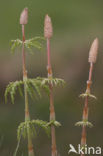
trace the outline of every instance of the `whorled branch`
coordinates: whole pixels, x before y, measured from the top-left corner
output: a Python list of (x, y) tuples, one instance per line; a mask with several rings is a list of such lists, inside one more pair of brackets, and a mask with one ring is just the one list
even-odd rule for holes
[(17, 131), (17, 139), (19, 140), (22, 135), (25, 139), (28, 135), (28, 128), (30, 132), (32, 137), (36, 136), (38, 129), (35, 128), (39, 127), (40, 129), (40, 127), (45, 131), (48, 136), (49, 136), (50, 132), (50, 129), (48, 123), (46, 121), (38, 120), (39, 119), (35, 120), (27, 121), (20, 123), (20, 124)]
[(26, 88), (28, 94), (29, 94), (32, 99), (34, 99), (34, 97), (37, 98), (35, 97), (40, 96), (41, 98), (41, 93), (42, 89), (46, 90), (47, 93), (47, 90), (49, 94), (49, 88), (47, 84), (42, 84), (42, 80), (38, 79), (39, 78), (31, 79), (28, 78), (22, 81), (21, 79), (20, 81), (10, 82), (7, 87), (5, 91), (5, 101), (7, 102), (8, 95), (10, 95), (10, 96), (12, 103), (14, 103), (16, 91), (18, 91), (21, 96), (23, 96), (24, 92), (23, 94), (23, 89), (24, 83)]
[[(43, 49), (43, 42), (46, 40), (42, 37), (38, 37), (40, 36), (36, 37), (35, 37), (24, 41), (24, 47), (28, 49), (29, 51), (26, 52), (31, 52), (29, 53), (33, 54), (32, 48), (35, 48), (39, 50)], [(13, 54), (14, 53), (16, 48), (21, 47), (22, 47), (22, 41), (19, 39), (15, 39), (17, 40), (11, 40), (11, 44), (10, 42), (11, 46), (11, 50)]]

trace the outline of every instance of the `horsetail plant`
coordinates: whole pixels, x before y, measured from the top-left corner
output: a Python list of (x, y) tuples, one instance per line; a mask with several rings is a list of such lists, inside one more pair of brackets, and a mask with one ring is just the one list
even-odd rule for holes
[[(93, 124), (88, 121), (88, 101), (89, 97), (92, 98), (96, 99), (96, 98), (95, 96), (91, 94), (91, 89), (92, 79), (92, 75), (94, 63), (96, 63), (97, 56), (98, 50), (98, 39), (96, 38), (93, 42), (90, 49), (88, 61), (90, 63), (89, 76), (87, 83), (86, 93), (85, 91), (85, 93), (80, 95), (80, 97), (84, 97), (85, 99), (85, 101), (83, 111), (82, 121), (76, 123), (77, 126), (82, 126), (82, 130), (81, 143), (81, 148), (84, 149), (85, 149), (86, 141), (86, 135), (87, 137), (86, 128), (87, 126), (90, 127), (94, 126), (92, 125)], [(86, 154), (82, 153), (81, 152), (81, 156), (83, 156)]]
[(50, 40), (53, 34), (53, 31), (51, 19), (48, 15), (45, 16), (44, 27), (44, 37), (46, 38), (47, 44), (47, 68), (48, 78), (45, 78), (42, 82), (42, 83), (47, 84), (48, 84), (49, 88), (50, 93), (49, 91), (50, 105), (50, 121), (49, 125), (51, 126), (51, 134), (52, 154), (50, 155), (55, 156), (57, 156), (56, 138), (55, 130), (55, 126), (57, 126), (57, 127), (61, 125), (60, 123), (55, 120), (55, 110), (54, 106), (53, 91), (53, 87), (59, 85), (64, 85), (65, 81), (64, 83), (64, 80), (56, 78), (53, 78), (52, 68), (51, 64), (50, 51)]
[[(30, 116), (28, 102), (28, 97), (25, 80), (27, 80), (27, 73), (25, 61), (25, 53), (24, 48), (25, 36), (25, 32), (24, 27), (25, 29), (25, 24), (27, 24), (28, 20), (28, 10), (29, 9), (25, 8), (22, 13), (20, 19), (20, 23), (22, 27), (22, 40), (23, 38), (22, 43), (22, 58), (23, 72), (24, 89), (25, 99), (25, 122), (30, 121)], [(28, 136), (28, 155), (30, 156), (34, 156), (34, 154), (32, 140), (30, 132), (30, 129), (27, 130), (27, 136), (28, 134), (27, 138)]]
[[(16, 150), (14, 155), (16, 156), (19, 146), (21, 138), (22, 137), (27, 138), (28, 142), (28, 156), (34, 156), (34, 153), (32, 139), (33, 137), (36, 133), (36, 126), (38, 126), (44, 129), (47, 134), (48, 134), (49, 130), (49, 125), (47, 122), (40, 120), (32, 120), (30, 119), (29, 104), (28, 99), (28, 95), (30, 95), (30, 97), (34, 99), (37, 95), (41, 96), (41, 90), (39, 89), (45, 88), (43, 89), (49, 90), (49, 88), (47, 84), (42, 84), (42, 79), (38, 78), (31, 79), (27, 77), (26, 62), (25, 48), (30, 49), (33, 47), (40, 49), (42, 48), (42, 44), (39, 42), (44, 38), (42, 37), (37, 37), (27, 40), (25, 38), (25, 26), (28, 22), (28, 8), (25, 8), (21, 14), (20, 18), (20, 22), (22, 29), (22, 41), (18, 39), (16, 40), (12, 40), (11, 50), (13, 50), (14, 51), (16, 47), (21, 46), (22, 46), (22, 64), (23, 76), (23, 80), (12, 82), (10, 82), (6, 89), (5, 94), (5, 99), (7, 103), (7, 99), (8, 95), (10, 95), (12, 103), (14, 103), (14, 97), (16, 93), (17, 89), (22, 97), (24, 94), (25, 102), (25, 121), (23, 122), (18, 126), (17, 135), (18, 142)], [(24, 89), (24, 93), (23, 94), (22, 87), (23, 85)]]

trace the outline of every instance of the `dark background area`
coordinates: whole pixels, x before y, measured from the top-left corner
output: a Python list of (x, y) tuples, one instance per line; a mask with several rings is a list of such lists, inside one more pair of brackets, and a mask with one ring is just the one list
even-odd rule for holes
[[(34, 0), (0, 0), (0, 156), (12, 156), (17, 144), (16, 134), (16, 130), (20, 122), (24, 122), (24, 100), (17, 94), (14, 105), (12, 105), (10, 100), (6, 105), (4, 99), (4, 93), (6, 86), (9, 82), (22, 79), (22, 68), (21, 49), (17, 50), (15, 54), (11, 56), (10, 44), (10, 40), (13, 39), (21, 38), (21, 28), (19, 24), (19, 20), (20, 14), (24, 7), (29, 7), (29, 22), (26, 26), (26, 39), (31, 38), (35, 36), (43, 36), (43, 32), (44, 18), (47, 13), (51, 16), (53, 25), (54, 34), (51, 41), (51, 51), (53, 71), (55, 77), (63, 78), (66, 82), (65, 88), (57, 88), (54, 95), (55, 103), (56, 119), (62, 123), (62, 127), (56, 129), (57, 139), (57, 145), (60, 156), (67, 156), (68, 154), (69, 144), (73, 144), (76, 148), (80, 142), (81, 134), (81, 127), (75, 127), (75, 123), (81, 119), (82, 115), (82, 109), (84, 100), (79, 98), (79, 94), (83, 93), (85, 91), (87, 78), (88, 78), (88, 71), (89, 67), (88, 58), (89, 49), (92, 42), (97, 36), (99, 40), (99, 52), (97, 62), (94, 69), (93, 73), (93, 77), (92, 94), (96, 95), (97, 100), (89, 100), (89, 120), (93, 123), (94, 127), (91, 129), (88, 128), (87, 133), (87, 138), (88, 146), (101, 146), (102, 148), (103, 142), (102, 136), (103, 128), (103, 72), (102, 74), (103, 66), (103, 44), (102, 46), (103, 38), (103, 0), (87, 0), (85, 1), (81, 0), (75, 1), (77, 0), (51, 0)], [(27, 65), (28, 75), (32, 78), (38, 76), (47, 76), (46, 69), (46, 47), (44, 43), (44, 49), (40, 52), (34, 48), (34, 55), (27, 55)], [(40, 100), (30, 101), (29, 100), (30, 106), (31, 119), (36, 119), (49, 120), (49, 100), (45, 95)], [(44, 156), (50, 155), (51, 147), (50, 137), (49, 139), (46, 135), (41, 130), (37, 137), (33, 139), (35, 154), (39, 156), (41, 155)], [(26, 140), (21, 142), (19, 151), (18, 156), (27, 156), (26, 149), (27, 145)]]

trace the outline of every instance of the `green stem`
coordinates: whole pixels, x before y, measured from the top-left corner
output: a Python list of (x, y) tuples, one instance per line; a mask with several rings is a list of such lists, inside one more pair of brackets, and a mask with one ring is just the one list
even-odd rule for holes
[[(25, 58), (25, 52), (24, 48), (25, 36), (24, 25), (22, 25), (22, 31), (23, 41), (22, 52), (22, 56), (23, 70), (23, 74), (24, 88), (25, 103), (25, 123), (26, 121), (30, 121), (29, 104), (28, 101), (28, 95), (26, 87), (26, 83), (25, 82), (27, 78), (26, 64), (25, 61), (26, 63)], [(28, 136), (28, 156), (34, 156), (34, 153), (32, 141), (32, 137), (30, 131), (30, 130), (29, 128), (27, 132)]]

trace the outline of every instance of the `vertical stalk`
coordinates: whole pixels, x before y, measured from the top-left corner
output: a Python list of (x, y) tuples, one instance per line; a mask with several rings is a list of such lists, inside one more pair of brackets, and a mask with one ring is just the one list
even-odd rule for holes
[[(25, 38), (25, 34), (24, 25), (22, 25), (22, 35), (23, 39), (22, 52), (22, 59), (23, 73), (24, 88), (25, 103), (25, 121), (30, 121), (29, 107), (28, 100), (28, 96), (26, 86), (25, 80), (27, 79), (26, 63), (25, 52), (24, 46)], [(30, 132), (29, 128), (27, 134), (28, 132), (28, 156), (34, 156), (34, 152), (33, 148), (32, 139)]]
[[(89, 76), (87, 83), (87, 87), (86, 92), (88, 94), (90, 94), (90, 89), (92, 82), (92, 75), (93, 67), (93, 63), (90, 63)], [(88, 96), (85, 97), (85, 102), (83, 110), (83, 121), (87, 121), (88, 119)], [(86, 126), (83, 125), (82, 130), (81, 143), (81, 147), (85, 146), (86, 144)], [(81, 154), (81, 156), (86, 156), (83, 154)]]
[[(84, 122), (87, 121), (88, 121), (88, 100), (90, 93), (91, 86), (92, 82), (92, 78), (93, 66), (95, 62), (96, 64), (97, 55), (98, 51), (98, 47), (99, 43), (97, 37), (93, 42), (90, 49), (89, 54), (88, 62), (90, 63), (89, 76), (87, 83), (86, 93), (85, 102), (83, 110), (83, 117), (82, 117)], [(81, 145), (81, 147), (84, 147), (85, 149), (86, 141), (86, 134), (87, 136), (86, 131), (86, 127), (84, 124), (82, 127)], [(81, 156), (85, 156), (85, 154), (81, 154)]]
[[(53, 86), (50, 82), (49, 86), (50, 92), (50, 121), (53, 120), (55, 120), (55, 111), (54, 106), (53, 91)], [(48, 79), (51, 79), (52, 77), (52, 70), (50, 56), (50, 40), (51, 39), (47, 38), (47, 63), (48, 63), (47, 67), (48, 75)], [(51, 125), (51, 134), (52, 148), (52, 156), (57, 156), (56, 140), (55, 128), (54, 125)]]

